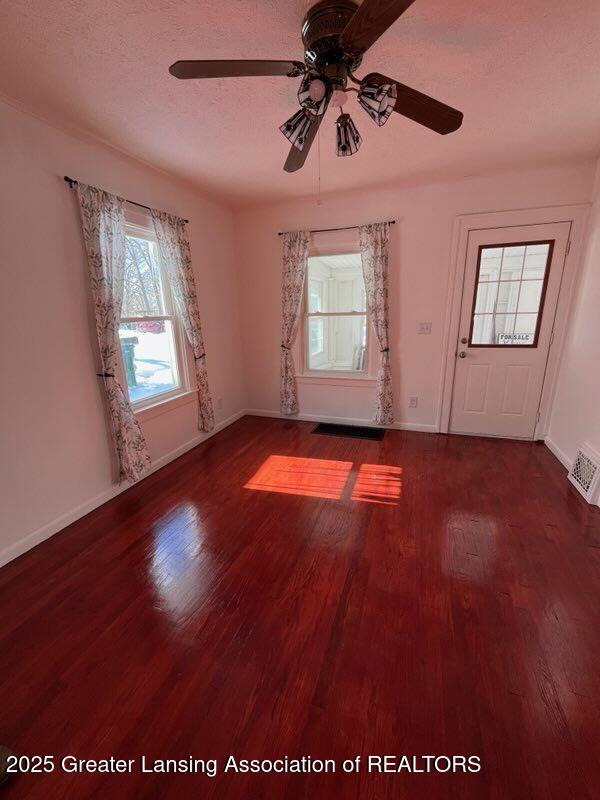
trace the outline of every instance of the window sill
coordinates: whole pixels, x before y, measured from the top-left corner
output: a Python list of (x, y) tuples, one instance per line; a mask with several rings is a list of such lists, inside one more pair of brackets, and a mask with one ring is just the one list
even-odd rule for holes
[(323, 375), (307, 374), (297, 376), (297, 382), (301, 384), (328, 385), (336, 386), (341, 388), (345, 387), (370, 388), (376, 386), (376, 379), (369, 376), (339, 376), (328, 373)]
[(146, 406), (138, 410), (134, 408), (134, 412), (139, 422), (144, 422), (158, 416), (171, 411), (195, 401), (197, 397), (197, 390), (186, 391), (173, 397), (158, 401), (152, 405)]

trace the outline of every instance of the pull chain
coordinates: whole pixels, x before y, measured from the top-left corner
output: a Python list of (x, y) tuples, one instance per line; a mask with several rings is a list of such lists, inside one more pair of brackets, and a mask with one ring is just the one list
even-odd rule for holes
[(317, 132), (318, 165), (318, 191), (317, 206), (322, 206), (321, 191), (321, 160), (320, 137), (320, 126)]

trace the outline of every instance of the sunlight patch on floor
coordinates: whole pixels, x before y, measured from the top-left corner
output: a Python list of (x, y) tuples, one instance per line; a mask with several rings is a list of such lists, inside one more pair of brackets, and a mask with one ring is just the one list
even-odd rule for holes
[(389, 505), (396, 505), (401, 493), (401, 481), (402, 467), (368, 464), (361, 464), (352, 492), (351, 499), (361, 502), (379, 503)]
[(362, 464), (359, 468), (353, 487), (351, 473), (353, 462), (275, 455), (271, 455), (266, 459), (252, 478), (246, 483), (244, 488), (269, 492), (274, 492), (338, 500), (342, 498), (346, 486), (352, 486), (350, 497), (353, 501), (396, 505), (401, 493), (401, 467), (384, 465)]
[(352, 462), (286, 456), (270, 455), (249, 482), (244, 487), (250, 489), (333, 499), (340, 499), (352, 466)]

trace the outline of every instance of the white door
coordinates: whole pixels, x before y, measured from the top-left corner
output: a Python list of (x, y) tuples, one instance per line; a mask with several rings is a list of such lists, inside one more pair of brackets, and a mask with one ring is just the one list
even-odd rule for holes
[(560, 223), (476, 230), (469, 233), (453, 389), (450, 432), (533, 439), (535, 430), (571, 223)]

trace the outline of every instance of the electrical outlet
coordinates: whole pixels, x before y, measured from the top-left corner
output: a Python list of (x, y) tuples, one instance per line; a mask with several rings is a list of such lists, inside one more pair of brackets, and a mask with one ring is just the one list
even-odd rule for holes
[(223, 400), (222, 398), (218, 398), (217, 403), (217, 407), (220, 411), (223, 407)]
[(416, 396), (410, 396), (409, 399), (409, 408), (417, 408), (418, 404), (418, 397)]
[(417, 329), (418, 334), (431, 334), (432, 326), (432, 322), (419, 322)]

